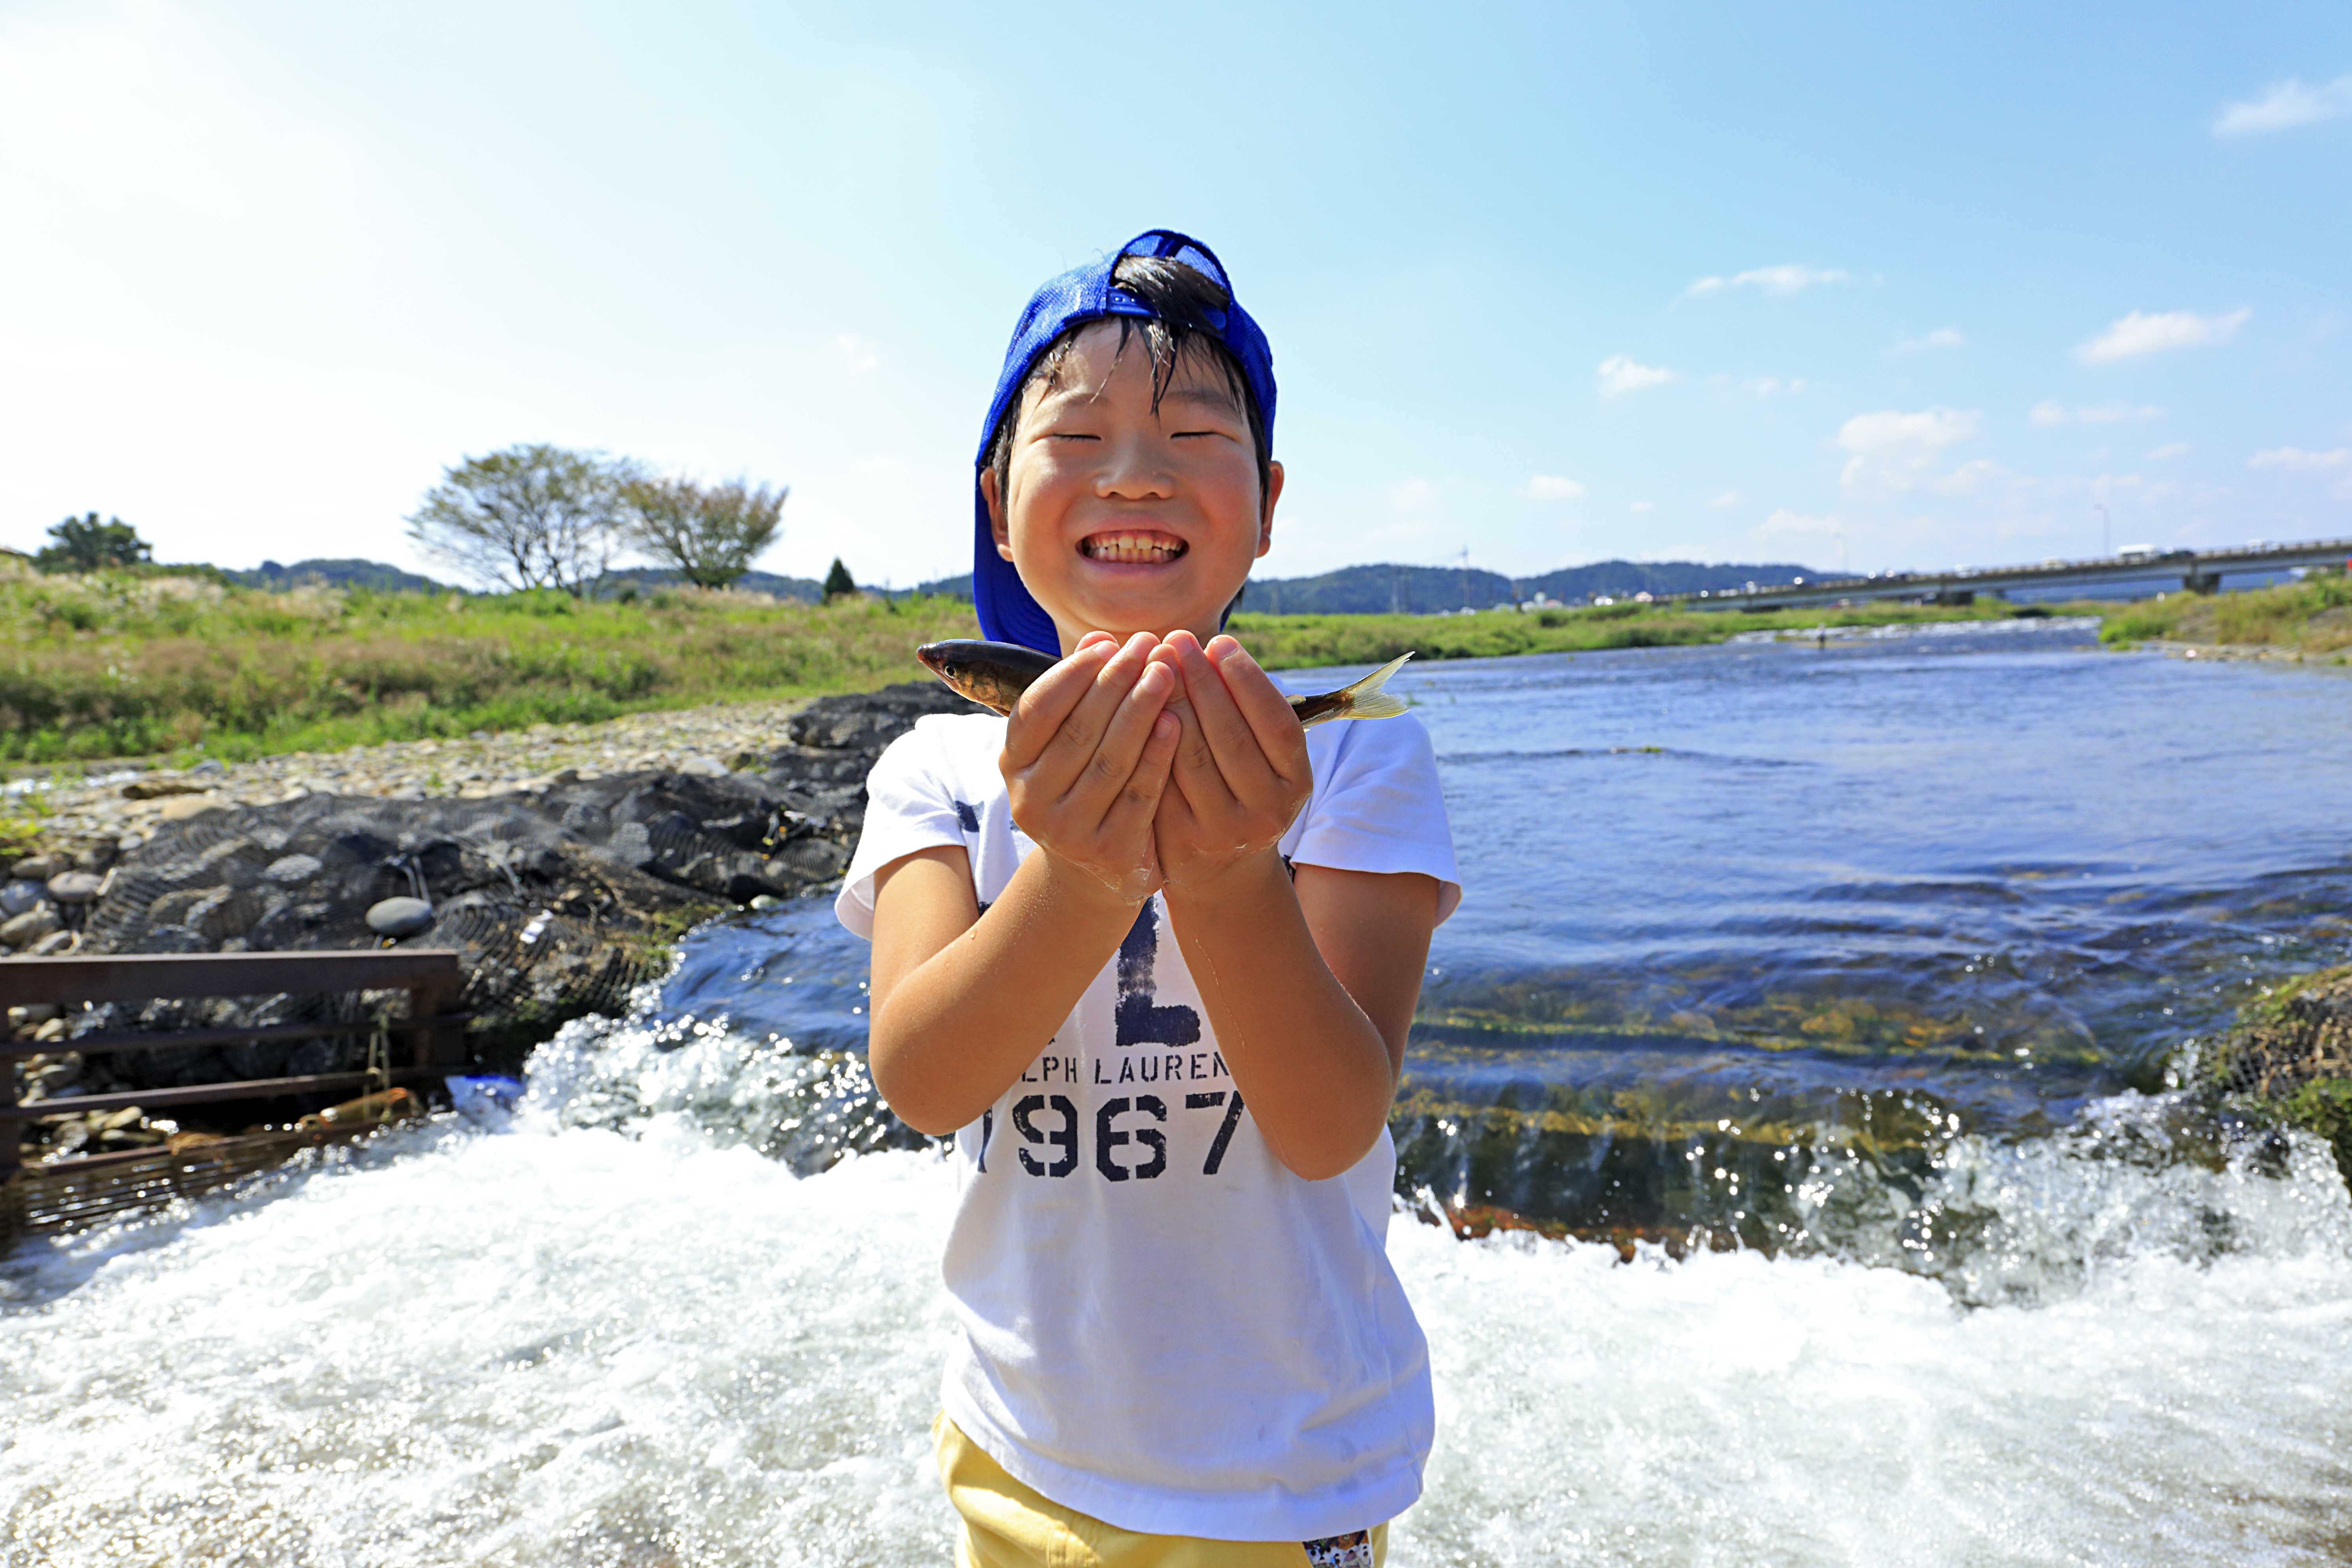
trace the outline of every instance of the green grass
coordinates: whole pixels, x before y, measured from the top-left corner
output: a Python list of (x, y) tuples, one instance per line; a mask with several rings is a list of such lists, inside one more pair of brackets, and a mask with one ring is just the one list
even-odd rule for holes
[(1749, 630), (1801, 631), (1820, 626), (1871, 626), (1970, 619), (1998, 620), (2013, 616), (2015, 607), (1993, 602), (1971, 606), (1923, 606), (1877, 604), (1771, 612), (1709, 611), (1632, 604), (1526, 612), (1501, 610), (1465, 616), (1426, 616), (1402, 615), (1279, 616), (1242, 613), (1234, 616), (1230, 628), (1263, 664), (1286, 668), (1380, 663), (1412, 649), (1422, 658), (1476, 658), (1536, 653), (1712, 644)]
[(2120, 647), (2152, 639), (2218, 646), (2266, 647), (2314, 656), (2340, 658), (2352, 649), (2352, 578), (2331, 573), (2267, 588), (2207, 595), (2177, 594), (2110, 610), (2102, 629), (2103, 641)]
[(922, 675), (909, 654), (921, 640), (975, 634), (970, 605), (949, 599), (801, 605), (691, 590), (664, 591), (633, 603), (580, 601), (552, 591), (490, 596), (249, 590), (194, 577), (104, 574), (0, 580), (0, 762), (31, 763), (173, 753), (242, 757), (559, 722), (592, 722), (635, 710), (866, 689)]
[[(152, 570), (75, 576), (0, 575), (0, 763), (22, 764), (159, 755), (230, 759), (555, 723), (591, 722), (634, 711), (860, 689), (921, 676), (910, 652), (922, 640), (977, 634), (970, 605), (946, 598), (807, 605), (737, 594), (667, 589), (631, 602), (576, 600), (554, 591), (484, 596), (307, 589), (278, 593)], [(1411, 649), (1425, 659), (1709, 644), (1743, 632), (2010, 617), (2013, 607), (1992, 602), (1955, 608), (1885, 605), (1759, 613), (1635, 604), (1454, 616), (1235, 616), (1232, 628), (1264, 663), (1279, 668), (1377, 663)], [(2198, 616), (2237, 640), (2352, 637), (2352, 594), (2340, 580), (2320, 579), (2290, 588), (2106, 609), (2109, 641), (2173, 635)]]

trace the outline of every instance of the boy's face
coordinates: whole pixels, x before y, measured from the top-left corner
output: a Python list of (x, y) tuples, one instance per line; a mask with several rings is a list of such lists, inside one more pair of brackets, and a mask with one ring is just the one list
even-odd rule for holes
[(1206, 640), (1215, 634), (1223, 611), (1270, 543), (1272, 513), (1283, 482), (1280, 465), (1272, 465), (1263, 497), (1247, 416), (1219, 366), (1204, 353), (1184, 354), (1156, 411), (1151, 403), (1151, 355), (1138, 333), (1120, 354), (1118, 324), (1100, 321), (1082, 330), (1052, 383), (1029, 390), (1019, 409), (1002, 495), (992, 468), (979, 476), (1000, 553), (1013, 563), (1026, 588), (1055, 621), (1065, 654), (1088, 631), (1168, 633), (1182, 627)]

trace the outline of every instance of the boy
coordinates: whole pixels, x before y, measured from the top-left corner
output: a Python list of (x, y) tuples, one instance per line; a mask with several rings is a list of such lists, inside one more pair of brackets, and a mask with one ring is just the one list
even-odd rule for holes
[(873, 940), (870, 1066), (878, 1089), (902, 1120), (954, 1141), (961, 1192), (942, 1270), (964, 1333), (950, 1363), (936, 1443), (968, 1565), (1377, 1564), (1388, 1521), (1416, 1499), (1433, 1426), (1425, 1343), (1383, 1250), (1395, 1157), (1385, 1126), (1432, 931), (1460, 894), (1430, 742), (1412, 717), (1301, 729), (1279, 690), (1220, 626), (1269, 540), (1283, 470), (1270, 457), (1275, 390), (1267, 345), (1205, 246), (1158, 230), (1040, 289), (1018, 324), (983, 431), (977, 469), (974, 595), (986, 635), (1063, 656), (1011, 714), (925, 718), (873, 769), (865, 831), (836, 906), (845, 923)]

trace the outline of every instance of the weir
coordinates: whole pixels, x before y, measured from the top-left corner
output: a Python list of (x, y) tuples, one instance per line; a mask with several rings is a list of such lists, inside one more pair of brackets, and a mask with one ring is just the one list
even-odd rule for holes
[(2050, 560), (2035, 564), (1841, 576), (1677, 596), (1680, 603), (1695, 607), (1762, 610), (1811, 607), (1856, 600), (1894, 600), (1942, 604), (1969, 604), (1979, 595), (2002, 595), (2013, 591), (2147, 585), (2154, 592), (2172, 584), (2186, 591), (2203, 594), (2218, 591), (2225, 575), (2352, 564), (2352, 537), (2289, 543), (2257, 543), (2215, 550), (2128, 551), (2117, 555), (2075, 560)]

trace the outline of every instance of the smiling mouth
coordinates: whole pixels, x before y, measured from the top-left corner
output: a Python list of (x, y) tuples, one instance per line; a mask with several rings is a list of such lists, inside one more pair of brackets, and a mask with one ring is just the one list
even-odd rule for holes
[(1188, 547), (1182, 540), (1157, 531), (1118, 531), (1092, 534), (1080, 542), (1079, 552), (1090, 560), (1116, 563), (1165, 563), (1185, 555)]

